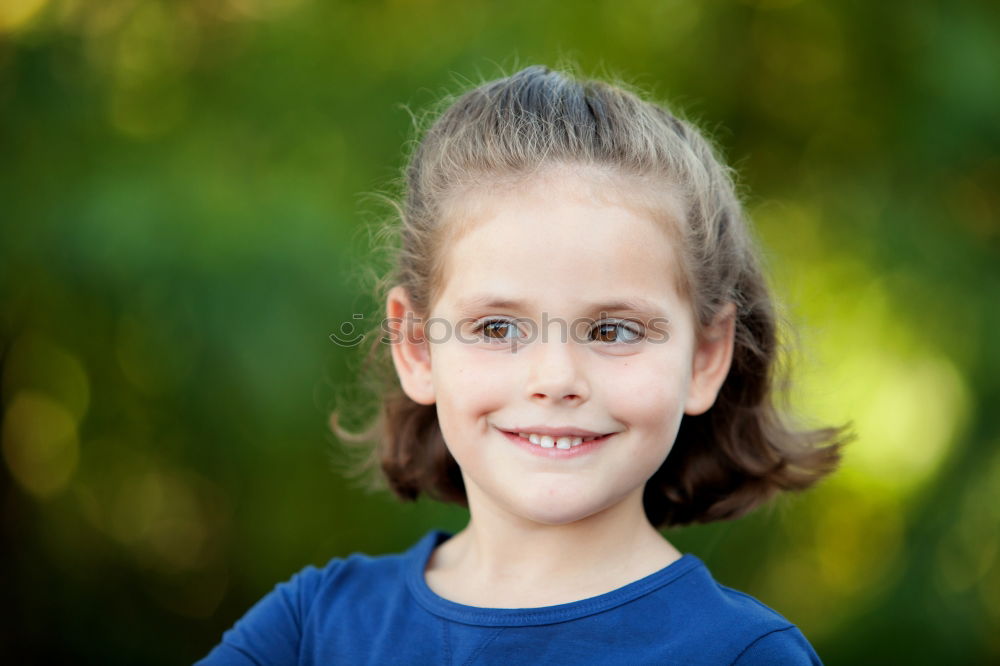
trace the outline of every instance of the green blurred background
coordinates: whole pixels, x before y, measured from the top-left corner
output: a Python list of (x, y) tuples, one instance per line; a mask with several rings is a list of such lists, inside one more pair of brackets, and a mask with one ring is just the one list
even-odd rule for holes
[(0, 353), (2, 357), (2, 590), (0, 658), (3, 662), (183, 664), (203, 655), (255, 600), (303, 566), (357, 551), (376, 553), (404, 549), (431, 527), (461, 528), (463, 511), (426, 502), (408, 506), (361, 490), (339, 476), (327, 416), (339, 396), (356, 396), (361, 349), (337, 347), (327, 336), (377, 307), (359, 274), (372, 264), (365, 227), (385, 212), (365, 196), (391, 186), (413, 131), (409, 110), (424, 110), (448, 90), (528, 64), (576, 60), (586, 74), (617, 74), (673, 104), (709, 130), (738, 171), (789, 318), (801, 327), (794, 405), (819, 422), (854, 421), (857, 433), (840, 474), (804, 496), (790, 497), (739, 522), (672, 530), (668, 537), (706, 561), (720, 581), (755, 595), (800, 625), (828, 664), (1000, 662), (1000, 165), (1000, 12), (998, 3), (748, 1), (507, 2), (259, 0), (1, 0), (0, 5)]

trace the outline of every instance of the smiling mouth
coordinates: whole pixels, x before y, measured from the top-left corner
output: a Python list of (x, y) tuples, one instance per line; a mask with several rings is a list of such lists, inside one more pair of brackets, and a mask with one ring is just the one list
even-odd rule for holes
[(581, 446), (588, 443), (602, 441), (610, 437), (613, 433), (602, 435), (584, 437), (576, 436), (563, 436), (557, 437), (546, 435), (541, 435), (534, 433), (523, 432), (501, 431), (510, 437), (515, 437), (526, 443), (542, 449), (554, 449), (567, 450)]

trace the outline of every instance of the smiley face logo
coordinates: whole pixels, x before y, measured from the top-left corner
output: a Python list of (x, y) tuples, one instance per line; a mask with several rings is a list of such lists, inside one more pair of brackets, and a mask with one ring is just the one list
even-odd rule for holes
[[(350, 321), (344, 321), (339, 328), (339, 332), (335, 331), (329, 335), (330, 340), (335, 344), (341, 347), (351, 348), (356, 346), (364, 340), (365, 335), (356, 329), (355, 325)], [(365, 315), (356, 313), (352, 315), (353, 319), (358, 320), (363, 319)]]

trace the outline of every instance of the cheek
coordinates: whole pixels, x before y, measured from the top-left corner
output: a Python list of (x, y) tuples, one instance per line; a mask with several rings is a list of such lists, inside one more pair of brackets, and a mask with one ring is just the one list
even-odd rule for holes
[(687, 380), (672, 363), (660, 362), (629, 361), (618, 368), (602, 386), (602, 392), (611, 415), (625, 423), (650, 428), (673, 429), (682, 415), (684, 398), (687, 388)]
[(432, 351), (432, 379), (435, 389), (440, 419), (451, 421), (457, 418), (465, 420), (476, 418), (503, 406), (509, 397), (512, 381), (510, 359), (501, 359), (501, 354), (479, 350), (455, 342), (436, 346)]

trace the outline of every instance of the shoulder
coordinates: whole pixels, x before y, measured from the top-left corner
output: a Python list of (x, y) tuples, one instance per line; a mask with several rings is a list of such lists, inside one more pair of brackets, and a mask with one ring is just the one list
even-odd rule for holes
[(692, 650), (704, 655), (706, 646), (712, 646), (713, 663), (737, 664), (744, 666), (755, 664), (796, 664), (811, 665), (821, 663), (814, 650), (798, 628), (786, 618), (753, 596), (726, 586), (716, 581), (705, 564), (693, 556), (688, 556), (698, 563), (672, 585), (670, 602), (675, 611), (672, 615), (686, 620), (683, 642), (689, 643)]
[(344, 557), (331, 559), (323, 568), (306, 567), (291, 580), (298, 586), (297, 593), (303, 603), (302, 609), (307, 615), (328, 613), (347, 603), (369, 603), (374, 599), (386, 600), (399, 594), (405, 587), (406, 572), (412, 561), (412, 550), (403, 553), (376, 555), (357, 553)]
[(286, 582), (278, 584), (272, 594), (278, 593), (295, 599), (298, 617), (304, 625), (311, 619), (318, 619), (351, 607), (365, 607), (377, 602), (381, 604), (397, 597), (406, 589), (406, 573), (435, 534), (430, 533), (407, 551), (400, 553), (373, 555), (357, 552), (344, 557), (333, 558), (323, 567), (306, 566)]
[(347, 556), (333, 558), (321, 567), (308, 565), (283, 582), (278, 583), (261, 601), (271, 601), (272, 605), (281, 603), (284, 610), (303, 620), (318, 610), (317, 606), (328, 594), (335, 594), (341, 598), (350, 596), (352, 590), (363, 589), (370, 593), (379, 589), (394, 587), (402, 581), (405, 564), (405, 554), (372, 555), (361, 553), (354, 553)]
[(221, 643), (199, 664), (296, 663), (301, 652), (316, 634), (332, 624), (349, 623), (375, 604), (382, 605), (398, 598), (405, 586), (404, 573), (416, 549), (420, 548), (432, 535), (428, 535), (409, 551), (400, 554), (373, 556), (357, 553), (341, 558), (334, 558), (322, 567), (306, 566), (285, 581), (278, 584), (252, 607), (223, 635)]

